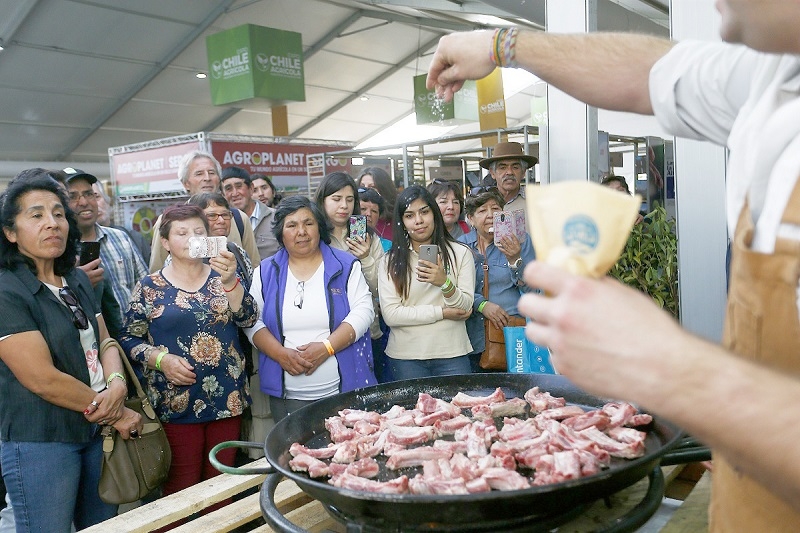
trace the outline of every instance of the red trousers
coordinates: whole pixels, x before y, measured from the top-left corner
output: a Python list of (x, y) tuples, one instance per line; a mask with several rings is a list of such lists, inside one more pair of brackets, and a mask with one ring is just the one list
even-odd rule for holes
[[(186, 424), (163, 423), (163, 426), (169, 442), (172, 454), (172, 461), (168, 478), (163, 487), (163, 496), (174, 493), (220, 474), (211, 464), (208, 458), (209, 451), (220, 442), (240, 439), (241, 417), (237, 416), (206, 423)], [(222, 464), (233, 466), (236, 452), (236, 448), (230, 448), (220, 452), (217, 457)]]

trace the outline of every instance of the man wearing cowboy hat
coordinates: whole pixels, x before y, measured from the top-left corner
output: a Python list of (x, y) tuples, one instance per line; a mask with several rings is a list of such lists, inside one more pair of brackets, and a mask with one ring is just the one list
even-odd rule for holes
[(527, 210), (523, 191), (521, 185), (526, 170), (538, 162), (537, 158), (524, 153), (522, 145), (516, 142), (500, 142), (493, 148), (491, 157), (480, 160), (480, 166), (489, 170), (491, 177), (496, 181), (498, 189), (506, 202), (504, 211)]

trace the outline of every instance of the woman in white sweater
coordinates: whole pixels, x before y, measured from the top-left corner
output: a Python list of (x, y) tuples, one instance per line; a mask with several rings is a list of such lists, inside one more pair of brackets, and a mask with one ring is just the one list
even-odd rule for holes
[[(381, 263), (378, 280), (381, 310), (385, 321), (391, 328), (386, 352), (392, 377), (399, 380), (442, 375), (470, 374), (468, 355), (472, 350), (464, 322), (470, 315), (474, 292), (475, 272), (472, 254), (468, 247), (452, 239), (447, 232), (441, 213), (433, 197), (421, 186), (411, 186), (401, 193), (395, 206), (392, 248)], [(437, 245), (439, 252), (436, 263), (419, 259), (419, 252), (422, 245)]]

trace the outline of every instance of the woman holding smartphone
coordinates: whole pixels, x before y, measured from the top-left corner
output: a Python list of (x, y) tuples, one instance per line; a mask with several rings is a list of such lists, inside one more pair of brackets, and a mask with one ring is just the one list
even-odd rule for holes
[[(190, 238), (208, 236), (209, 224), (204, 211), (197, 205), (183, 204), (169, 207), (163, 213), (159, 230), (160, 242), (173, 259), (169, 264), (142, 279), (134, 288), (130, 306), (125, 315), (124, 328), (120, 341), (133, 363), (134, 368), (162, 422), (171, 447), (173, 461), (163, 489), (164, 495), (171, 494), (219, 474), (208, 461), (209, 450), (221, 442), (239, 439), (243, 410), (251, 403), (244, 358), (237, 328), (251, 327), (256, 321), (258, 309), (252, 296), (245, 290), (237, 273), (237, 264), (233, 252), (222, 250), (207, 262), (189, 252)], [(219, 458), (225, 465), (233, 465), (235, 449), (220, 452)]]
[[(391, 329), (386, 350), (390, 370), (395, 379), (411, 379), (430, 376), (465, 374), (471, 373), (468, 355), (472, 350), (464, 322), (471, 313), (475, 283), (475, 271), (472, 253), (468, 247), (453, 240), (447, 231), (440, 211), (433, 196), (424, 187), (412, 186), (403, 191), (397, 199), (394, 218), (400, 224), (395, 224), (392, 249), (381, 263), (378, 282), (381, 310), (385, 321)], [(426, 260), (420, 256), (435, 246), (436, 255)]]
[[(383, 247), (378, 236), (368, 226), (365, 220), (359, 224), (353, 217), (361, 217), (359, 193), (355, 182), (351, 176), (343, 172), (333, 172), (323, 177), (316, 194), (316, 204), (325, 216), (330, 232), (330, 247), (349, 252), (361, 261), (361, 268), (372, 295), (375, 309), (375, 318), (370, 328), (370, 336), (373, 342), (373, 354), (375, 361), (376, 375), (380, 381), (384, 376), (383, 368), (384, 364), (380, 342), (382, 335), (378, 314), (378, 293), (377, 280), (379, 263), (384, 254)], [(365, 231), (353, 231), (357, 228)]]

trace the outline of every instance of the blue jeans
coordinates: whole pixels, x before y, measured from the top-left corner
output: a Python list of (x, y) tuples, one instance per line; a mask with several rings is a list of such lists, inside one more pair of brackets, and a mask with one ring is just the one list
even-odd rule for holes
[(436, 376), (471, 374), (470, 362), (468, 356), (465, 355), (451, 358), (418, 360), (420, 359), (409, 360), (404, 360), (387, 357), (390, 374), (394, 380), (402, 380)]
[(98, 435), (88, 443), (32, 442), (19, 442), (9, 441), (0, 443), (0, 460), (4, 479), (12, 505), (18, 532), (69, 533), (72, 523), (79, 530), (111, 518), (117, 514), (117, 506), (107, 504), (99, 498), (98, 489), (102, 452), (102, 438)]

